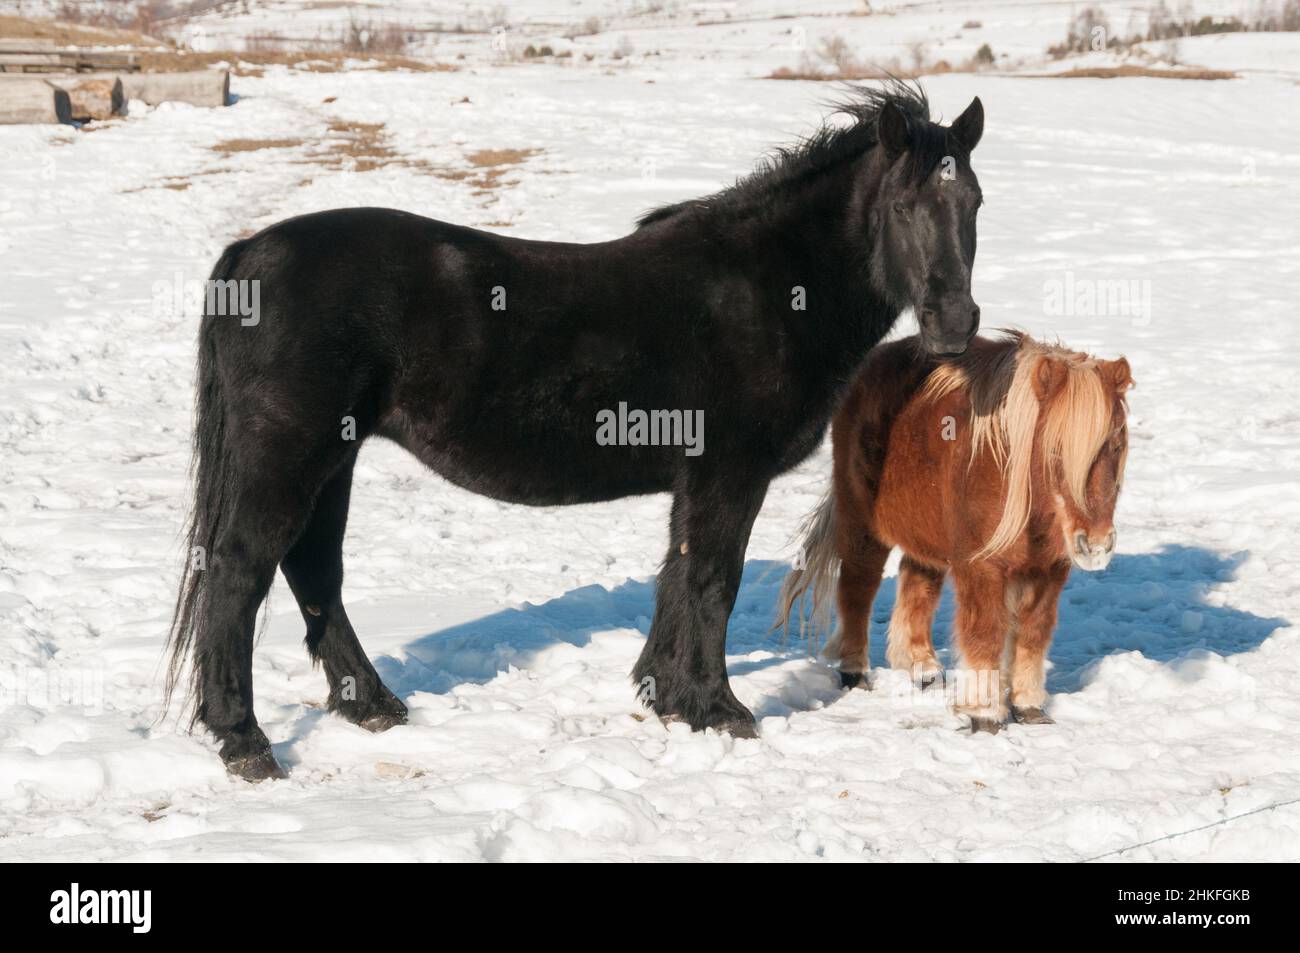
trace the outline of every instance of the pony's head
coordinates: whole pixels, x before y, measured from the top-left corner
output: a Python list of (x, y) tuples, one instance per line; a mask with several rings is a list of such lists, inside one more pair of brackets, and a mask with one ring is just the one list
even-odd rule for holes
[(1122, 482), (1128, 447), (1126, 393), (1133, 383), (1127, 359), (1105, 361), (1012, 332), (1008, 342), (989, 342), (956, 361), (939, 365), (926, 384), (927, 393), (934, 397), (963, 388), (969, 394), (972, 417), (971, 463), (984, 452), (994, 460), (1003, 474), (1004, 500), (999, 522), (976, 558), (995, 556), (1021, 538), (1034, 512), (1050, 517), (1060, 533), (1064, 554), (1081, 570), (1101, 570), (1109, 564), (1116, 543), (1114, 512)]
[(978, 330), (980, 311), (971, 294), (971, 277), (976, 251), (976, 218), (983, 196), (969, 157), (981, 138), (984, 122), (983, 107), (978, 97), (946, 128), (930, 121), (924, 112), (904, 109), (896, 98), (886, 98), (879, 106), (875, 130), (886, 167), (866, 223), (872, 254), (871, 278), (878, 290), (916, 312), (922, 346), (934, 356), (962, 355)]
[(1110, 562), (1116, 543), (1114, 513), (1122, 483), (1128, 448), (1125, 393), (1133, 384), (1128, 360), (1093, 360), (1067, 351), (1063, 357), (1052, 351), (1038, 356), (1033, 371), (1033, 389), (1040, 406), (1041, 430), (1040, 445), (1047, 484), (1067, 555), (1076, 567), (1090, 571), (1104, 569)]

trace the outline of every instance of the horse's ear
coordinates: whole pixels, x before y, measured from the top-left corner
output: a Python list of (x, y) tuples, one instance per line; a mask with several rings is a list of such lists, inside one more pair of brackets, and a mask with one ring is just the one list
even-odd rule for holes
[(1125, 357), (1121, 357), (1115, 361), (1110, 362), (1105, 366), (1105, 370), (1116, 393), (1121, 395), (1134, 386), (1130, 365)]
[(880, 144), (891, 159), (900, 155), (908, 148), (910, 140), (909, 126), (907, 116), (897, 105), (890, 101), (886, 101), (881, 109), (877, 119), (877, 136)]
[(981, 100), (976, 96), (964, 112), (953, 121), (950, 126), (950, 135), (969, 152), (974, 150), (982, 136), (984, 124), (984, 112)]
[(1040, 403), (1047, 403), (1061, 390), (1066, 381), (1068, 370), (1064, 363), (1044, 356), (1040, 356), (1033, 372), (1033, 385), (1035, 394)]

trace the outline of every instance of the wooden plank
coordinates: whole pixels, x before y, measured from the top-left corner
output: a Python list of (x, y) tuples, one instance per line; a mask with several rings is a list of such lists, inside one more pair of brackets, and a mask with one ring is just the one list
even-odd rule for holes
[(185, 102), (197, 106), (214, 107), (226, 105), (229, 97), (229, 72), (225, 70), (201, 70), (188, 72), (119, 74), (126, 100), (139, 99), (150, 105), (156, 105), (165, 102)]
[(112, 52), (65, 50), (29, 50), (25, 51), (0, 51), (0, 71), (34, 72), (39, 71), (91, 71), (95, 70), (132, 71), (139, 70), (138, 54), (131, 52)]
[(57, 52), (45, 53), (18, 52), (0, 54), (0, 67), (51, 67), (60, 68), (65, 64), (61, 54)]
[(0, 124), (57, 123), (68, 122), (72, 116), (69, 93), (41, 79), (14, 80), (0, 83)]

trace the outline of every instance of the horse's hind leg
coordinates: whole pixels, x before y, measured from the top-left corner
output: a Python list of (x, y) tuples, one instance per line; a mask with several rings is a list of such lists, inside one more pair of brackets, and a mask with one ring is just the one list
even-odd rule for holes
[(359, 642), (347, 616), (340, 596), (343, 577), (342, 551), (355, 458), (355, 453), (323, 487), (305, 529), (280, 565), (295, 596), (307, 627), (306, 644), (312, 658), (324, 666), (329, 686), (328, 707), (368, 730), (379, 731), (407, 722), (407, 708), (383, 684)]
[(1069, 572), (1068, 565), (1051, 569), (1046, 576), (1026, 582), (1017, 614), (1015, 633), (1014, 654), (1010, 662), (1010, 693), (1013, 719), (1021, 724), (1052, 724), (1052, 720), (1043, 710), (1046, 700), (1044, 661), (1056, 623), (1059, 597)]
[(908, 671), (916, 684), (925, 689), (937, 679), (942, 671), (934, 651), (931, 630), (933, 618), (941, 597), (944, 572), (905, 556), (901, 562), (897, 586), (897, 594), (888, 632), (887, 659), (891, 668)]
[(997, 571), (965, 567), (953, 572), (957, 601), (957, 611), (954, 629), (956, 643), (961, 659), (957, 675), (955, 707), (958, 713), (971, 717), (971, 731), (995, 733), (1000, 730), (1007, 716), (1003, 679), (1004, 657), (1011, 638), (1011, 619), (1008, 610), (1003, 577)]
[(844, 521), (840, 523), (839, 551), (841, 556), (841, 569), (837, 586), (837, 602), (840, 630), (826, 654), (838, 658), (842, 688), (852, 688), (861, 685), (868, 687), (869, 669), (869, 636), (871, 609), (880, 584), (890, 549), (874, 537), (848, 525)]
[(311, 505), (310, 493), (301, 486), (261, 485), (262, 474), (246, 469), (231, 489), (233, 499), (214, 542), (203, 601), (203, 622), (196, 630), (194, 653), (198, 719), (220, 742), (220, 754), (230, 773), (251, 781), (285, 776), (272, 753), (269, 740), (258, 725), (253, 709), (252, 662), (257, 612), (273, 582), (276, 565), (301, 528)]

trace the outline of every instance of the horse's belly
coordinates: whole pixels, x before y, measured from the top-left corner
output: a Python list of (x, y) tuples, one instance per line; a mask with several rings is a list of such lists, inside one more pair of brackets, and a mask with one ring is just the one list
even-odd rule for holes
[(501, 501), (535, 505), (560, 505), (606, 501), (626, 496), (670, 491), (676, 469), (668, 447), (599, 446), (593, 433), (531, 432), (488, 420), (450, 426), (390, 414), (381, 427), (380, 434), (396, 441), (438, 474), (461, 487)]

